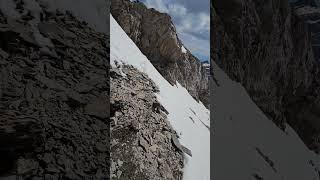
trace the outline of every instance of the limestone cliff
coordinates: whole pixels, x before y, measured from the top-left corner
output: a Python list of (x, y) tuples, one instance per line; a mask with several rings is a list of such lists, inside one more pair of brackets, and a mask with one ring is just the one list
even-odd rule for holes
[(208, 106), (208, 77), (205, 68), (201, 66), (201, 62), (194, 56), (193, 56), (189, 50), (184, 51), (183, 45), (177, 35), (176, 29), (171, 20), (171, 17), (167, 14), (158, 12), (154, 9), (148, 9), (143, 3), (135, 2), (131, 2), (128, 0), (111, 0), (111, 12), (113, 16), (124, 30), (140, 49), (148, 58), (157, 69), (171, 84), (175, 84), (177, 81), (189, 91), (194, 98), (201, 101)]

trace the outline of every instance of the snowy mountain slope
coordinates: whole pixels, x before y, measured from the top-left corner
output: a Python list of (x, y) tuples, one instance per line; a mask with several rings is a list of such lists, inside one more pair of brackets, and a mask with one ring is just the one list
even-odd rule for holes
[(213, 175), (214, 179), (221, 179), (228, 180), (239, 179), (288, 180), (315, 180), (319, 179), (319, 156), (309, 150), (290, 126), (286, 125), (286, 132), (282, 131), (269, 120), (250, 98), (244, 88), (238, 83), (231, 81), (227, 75), (213, 63), (213, 71), (218, 82), (219, 86), (214, 83), (211, 97), (211, 101), (213, 117), (214, 131), (213, 142), (215, 142), (212, 152), (213, 154)]
[(187, 91), (187, 90), (177, 83), (177, 86), (173, 86), (163, 78), (150, 62), (121, 28), (112, 16), (110, 18), (110, 53), (111, 65), (115, 66), (115, 62), (132, 65), (133, 66), (142, 72), (146, 73), (156, 84), (159, 88), (160, 92), (156, 95), (159, 101), (166, 109), (169, 113), (168, 118), (172, 126), (180, 135), (180, 143), (188, 148), (192, 151), (192, 157), (186, 155), (184, 174), (184, 180), (193, 180), (197, 179), (202, 180), (210, 179), (210, 133), (209, 129), (210, 127), (209, 110), (202, 104), (198, 104)]
[(208, 79), (206, 71), (201, 65), (201, 61), (194, 56), (183, 44), (177, 33), (176, 29), (169, 14), (159, 12), (155, 9), (150, 9), (141, 1), (135, 1), (135, 3), (129, 2), (129, 0), (111, 0), (111, 8), (110, 6), (111, 13), (117, 22), (130, 38), (137, 45), (140, 50), (151, 62), (164, 78), (172, 84), (175, 84), (177, 80), (196, 100), (200, 100), (206, 107), (209, 107), (208, 98), (209, 100), (208, 87)]

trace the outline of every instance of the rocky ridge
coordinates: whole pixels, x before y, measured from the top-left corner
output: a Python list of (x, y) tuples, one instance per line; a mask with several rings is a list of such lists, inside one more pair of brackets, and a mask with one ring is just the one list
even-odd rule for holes
[(212, 61), (214, 61), (234, 80), (241, 83), (246, 89), (254, 101), (270, 119), (281, 128), (286, 129), (285, 124), (289, 123), (295, 130), (308, 147), (318, 153), (319, 149), (318, 139), (320, 134), (318, 121), (320, 117), (319, 112), (319, 65), (315, 58), (313, 50), (311, 33), (310, 28), (304, 20), (295, 12), (287, 1), (273, 1), (269, 0), (265, 1), (259, 1), (255, 0), (247, 1), (228, 0), (228, 1), (217, 0), (213, 2), (212, 11), (212, 26), (214, 27), (212, 33)]
[(208, 99), (209, 95), (208, 90), (208, 77), (205, 68), (201, 67), (201, 62), (187, 50), (186, 51), (177, 35), (176, 30), (171, 20), (171, 17), (167, 14), (158, 12), (154, 9), (148, 9), (143, 3), (137, 2), (131, 2), (128, 0), (111, 0), (111, 13), (125, 32), (126, 32), (139, 48), (148, 58), (151, 62), (162, 75), (164, 77), (172, 84), (178, 82), (188, 90), (189, 92), (195, 99), (200, 100), (208, 107), (209, 106)]
[(166, 179), (182, 179), (183, 157), (182, 149), (184, 150), (178, 141), (176, 132), (174, 131), (166, 117), (168, 112), (164, 108), (158, 101), (154, 93), (158, 91), (156, 85), (148, 78), (146, 74), (140, 72), (131, 66), (125, 65), (120, 65), (116, 68), (113, 67), (110, 71), (111, 81), (111, 137), (111, 179), (151, 179), (155, 180)]
[(12, 17), (0, 11), (0, 102), (0, 150), (1, 154), (0, 173), (0, 178), (9, 179), (109, 179), (109, 105), (108, 44), (109, 37), (105, 34), (96, 32), (85, 23), (77, 20), (70, 12), (65, 13), (58, 11), (49, 13), (43, 6), (38, 13), (27, 9), (22, 1), (14, 1), (15, 13), (20, 16)]

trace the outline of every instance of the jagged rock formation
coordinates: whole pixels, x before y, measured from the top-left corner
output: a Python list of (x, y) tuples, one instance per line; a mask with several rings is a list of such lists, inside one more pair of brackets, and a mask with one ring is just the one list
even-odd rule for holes
[(212, 14), (212, 27), (214, 27), (212, 33), (212, 60), (216, 62), (232, 79), (241, 83), (246, 89), (254, 101), (263, 111), (272, 120), (280, 127), (284, 129), (285, 122), (289, 123), (296, 131), (309, 148), (318, 152), (319, 148), (318, 142), (318, 138), (320, 134), (318, 122), (320, 118), (319, 113), (319, 65), (315, 60), (311, 40), (310, 28), (306, 23), (291, 7), (287, 1), (278, 0), (274, 1), (269, 0), (265, 1), (252, 0), (248, 1), (229, 0), (225, 1), (219, 0), (213, 1)]
[(125, 65), (110, 69), (111, 81), (111, 136), (111, 179), (152, 179), (156, 180), (165, 179), (182, 179), (183, 155), (176, 137), (177, 135), (166, 118), (166, 111), (158, 101), (154, 93), (158, 91), (156, 85), (148, 78), (146, 74), (142, 73), (130, 66)]
[(109, 179), (109, 103), (108, 46), (107, 42), (109, 37), (105, 34), (97, 32), (75, 18), (71, 13), (65, 14), (61, 12), (49, 13), (43, 6), (36, 12), (28, 10), (22, 0), (13, 3), (17, 16), (13, 18), (2, 11), (0, 14), (0, 145), (0, 179)]
[(176, 30), (168, 14), (158, 12), (154, 9), (148, 9), (143, 3), (135, 2), (131, 2), (128, 0), (111, 0), (111, 12), (113, 16), (124, 30), (157, 69), (171, 84), (175, 84), (177, 81), (189, 91), (189, 92), (195, 99), (200, 100), (208, 107), (209, 103), (208, 102), (208, 77), (205, 70), (201, 65), (200, 61), (188, 51), (185, 52), (182, 44), (177, 35)]
[(311, 35), (311, 41), (316, 61), (320, 61), (320, 11), (320, 2), (312, 0), (312, 1), (301, 0), (297, 2), (290, 5), (294, 8), (294, 13), (308, 25)]
[(289, 0), (289, 1), (292, 5), (292, 6), (296, 7), (309, 6), (315, 7), (320, 5), (320, 1), (318, 0)]

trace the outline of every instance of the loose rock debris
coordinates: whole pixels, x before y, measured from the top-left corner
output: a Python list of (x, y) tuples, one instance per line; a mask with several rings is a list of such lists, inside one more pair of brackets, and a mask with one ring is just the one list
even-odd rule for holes
[(0, 179), (109, 179), (110, 156), (109, 143), (109, 92), (108, 41), (109, 37), (105, 34), (96, 32), (70, 14), (59, 13), (55, 14), (49, 14), (43, 8), (43, 18), (39, 22), (22, 6), (17, 6), (18, 12), (24, 13), (29, 18), (11, 19), (0, 12), (0, 142)]
[[(164, 108), (157, 100), (155, 93), (159, 91), (155, 84), (148, 78), (146, 74), (140, 72), (131, 66), (125, 65), (121, 67), (114, 67), (110, 70), (111, 78), (111, 169), (111, 179), (132, 179), (173, 180), (182, 179), (183, 160), (184, 156), (181, 150), (177, 149), (171, 138), (177, 136), (167, 119), (167, 112)], [(177, 139), (175, 141), (180, 144)]]

